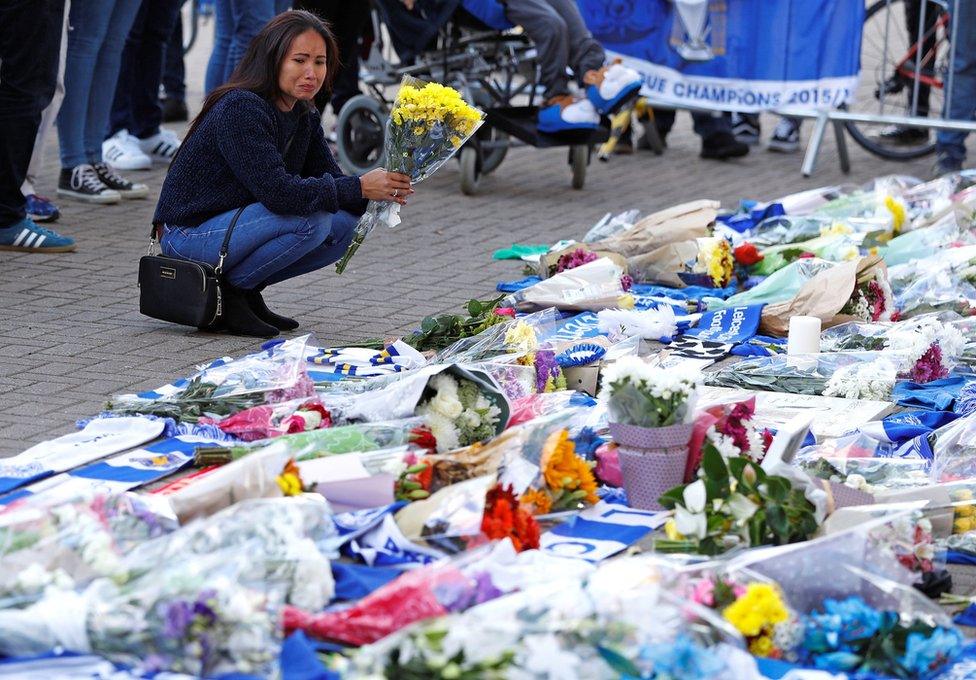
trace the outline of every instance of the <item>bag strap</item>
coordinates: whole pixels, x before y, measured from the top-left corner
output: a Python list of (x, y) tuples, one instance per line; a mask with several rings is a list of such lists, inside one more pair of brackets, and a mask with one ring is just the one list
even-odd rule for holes
[(224, 259), (228, 253), (229, 245), (232, 233), (241, 215), (245, 209), (245, 207), (241, 207), (236, 212), (229, 225), (219, 252), (219, 256), (217, 265), (215, 268), (215, 273), (219, 276), (222, 271)]

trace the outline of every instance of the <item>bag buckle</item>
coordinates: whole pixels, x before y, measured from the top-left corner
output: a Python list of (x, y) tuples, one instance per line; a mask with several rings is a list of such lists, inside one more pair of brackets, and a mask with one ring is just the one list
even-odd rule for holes
[(153, 254), (154, 248), (156, 245), (156, 241), (155, 237), (151, 237), (147, 251), (147, 256), (152, 256)]
[(214, 270), (217, 275), (221, 274), (225, 257), (225, 254), (221, 253), (219, 256), (218, 262)]

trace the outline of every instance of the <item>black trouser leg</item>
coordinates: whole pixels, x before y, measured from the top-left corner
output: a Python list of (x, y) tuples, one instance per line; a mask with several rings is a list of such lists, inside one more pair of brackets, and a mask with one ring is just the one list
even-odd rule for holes
[(20, 190), (27, 172), (43, 110), (52, 99), (57, 81), (60, 44), (63, 24), (64, 0), (7, 0), (0, 4), (0, 228), (7, 227), (25, 217), (25, 200)]

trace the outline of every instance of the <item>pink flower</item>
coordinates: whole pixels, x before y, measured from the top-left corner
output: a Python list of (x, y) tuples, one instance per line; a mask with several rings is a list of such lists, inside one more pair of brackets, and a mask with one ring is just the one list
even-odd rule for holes
[(715, 587), (713, 582), (708, 578), (704, 578), (696, 583), (691, 594), (691, 599), (697, 603), (707, 607), (713, 607), (715, 603), (714, 596), (714, 591)]
[(558, 273), (575, 268), (600, 258), (597, 254), (582, 248), (578, 248), (568, 253), (563, 255), (558, 258), (556, 266), (556, 272)]
[(508, 307), (499, 307), (494, 310), (494, 313), (499, 316), (504, 316), (514, 318), (516, 313), (514, 308)]
[(926, 383), (935, 380), (947, 377), (949, 373), (942, 361), (943, 358), (941, 348), (937, 343), (933, 343), (916, 363), (909, 374), (912, 381), (919, 383)]
[(630, 275), (624, 274), (620, 280), (621, 286), (624, 291), (629, 291), (634, 283), (634, 279)]
[(610, 485), (619, 487), (622, 486), (622, 476), (617, 449), (608, 444), (604, 444), (597, 448), (595, 455), (597, 462), (594, 471), (597, 477)]

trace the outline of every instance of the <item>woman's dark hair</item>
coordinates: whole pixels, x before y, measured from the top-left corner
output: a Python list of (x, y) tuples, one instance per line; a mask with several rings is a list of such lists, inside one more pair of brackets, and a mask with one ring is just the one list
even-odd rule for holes
[(316, 31), (325, 41), (327, 71), (322, 87), (330, 88), (339, 66), (339, 56), (337, 42), (327, 23), (312, 13), (300, 10), (290, 10), (281, 13), (268, 22), (252, 40), (243, 58), (233, 72), (228, 82), (216, 88), (206, 99), (201, 110), (192, 123), (184, 139), (188, 139), (213, 106), (231, 90), (240, 89), (248, 90), (273, 103), (282, 93), (279, 86), (279, 75), (280, 69), (294, 39), (308, 30)]

